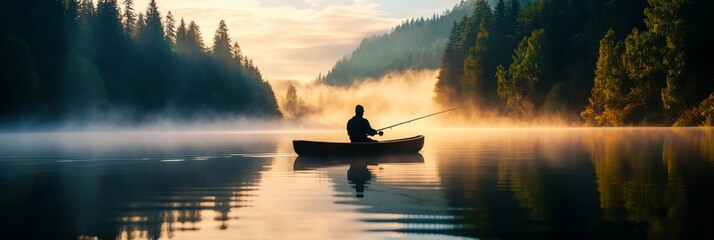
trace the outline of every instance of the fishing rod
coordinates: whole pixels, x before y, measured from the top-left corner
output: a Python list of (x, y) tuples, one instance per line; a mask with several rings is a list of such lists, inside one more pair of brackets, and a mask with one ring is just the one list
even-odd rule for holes
[(395, 127), (401, 125), (413, 122), (414, 121), (429, 117), (440, 114), (455, 110), (462, 108), (466, 107), (465, 106), (462, 106), (458, 107), (450, 109), (435, 113), (420, 117), (406, 121), (396, 124), (386, 127), (376, 130), (377, 132)]

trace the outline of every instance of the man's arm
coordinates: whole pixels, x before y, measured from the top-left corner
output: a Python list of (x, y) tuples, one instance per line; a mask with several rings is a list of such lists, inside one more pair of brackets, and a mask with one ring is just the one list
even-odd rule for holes
[(374, 129), (371, 126), (368, 120), (365, 119), (367, 134), (371, 136), (373, 136), (377, 134), (379, 133)]

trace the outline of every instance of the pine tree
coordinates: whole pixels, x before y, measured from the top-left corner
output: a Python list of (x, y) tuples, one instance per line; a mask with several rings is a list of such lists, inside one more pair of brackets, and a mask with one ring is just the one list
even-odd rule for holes
[(464, 73), (460, 81), (462, 94), (464, 96), (474, 100), (484, 100), (483, 82), (485, 81), (486, 64), (490, 37), (489, 21), (485, 19), (482, 21), (477, 34), (475, 46), (470, 49), (464, 62)]
[(535, 106), (532, 95), (536, 86), (541, 80), (543, 72), (544, 58), (545, 31), (542, 29), (537, 29), (523, 39), (519, 44), (518, 48), (514, 51), (513, 62), (507, 71), (504, 67), (499, 65), (497, 68), (498, 94), (505, 101), (507, 111), (514, 117), (522, 119), (527, 119), (533, 117)]
[(137, 21), (136, 28), (137, 35), (138, 37), (139, 33), (144, 32), (146, 29), (146, 23), (145, 18), (143, 13), (139, 13), (137, 17)]
[(293, 84), (290, 84), (287, 89), (285, 98), (284, 99), (283, 109), (284, 109), (286, 115), (293, 118), (299, 119), (306, 115), (308, 110), (305, 105), (306, 105), (302, 98), (298, 97), (296, 89)]
[(235, 41), (233, 46), (232, 49), (232, 58), (234, 62), (235, 66), (240, 66), (243, 57), (242, 55), (242, 51), (237, 41)]
[(182, 17), (176, 31), (175, 48), (176, 52), (183, 53), (185, 53), (187, 49), (187, 40), (188, 42), (187, 35), (187, 27), (185, 23), (185, 21)]
[(194, 54), (203, 53), (205, 50), (205, 46), (201, 35), (200, 27), (193, 21), (191, 21), (188, 26), (187, 33), (187, 51), (192, 54)]
[(82, 0), (79, 7), (79, 18), (88, 18), (94, 15), (95, 10), (96, 11), (94, 3), (92, 0)]
[(213, 56), (218, 59), (224, 61), (228, 62), (232, 57), (232, 51), (230, 43), (231, 41), (228, 33), (228, 29), (226, 24), (224, 20), (221, 20), (217, 29), (214, 35)]
[(135, 12), (133, 4), (133, 0), (123, 0), (124, 7), (123, 20), (124, 32), (133, 37), (136, 36), (137, 30), (137, 26), (136, 20), (137, 22), (137, 16)]
[(155, 0), (151, 0), (144, 16), (144, 26), (139, 33), (139, 43), (145, 47), (152, 50), (162, 52), (166, 52), (168, 49), (168, 43), (165, 38), (165, 32), (163, 27), (162, 18)]
[(176, 44), (177, 32), (175, 24), (176, 23), (172, 13), (169, 11), (165, 19), (165, 27), (166, 25), (165, 34), (165, 38), (171, 47), (174, 48)]
[[(436, 100), (442, 103), (446, 103), (458, 99), (460, 96), (460, 91), (458, 91), (459, 80), (463, 73), (464, 52), (461, 37), (462, 27), (462, 23), (454, 23), (450, 34), (448, 43), (443, 55), (442, 62), (435, 89)], [(464, 22), (465, 20), (460, 21)]]
[[(127, 45), (118, 6), (116, 0), (99, 0), (97, 4), (96, 19), (93, 25), (92, 31), (97, 48), (94, 63), (101, 74), (105, 83), (110, 97), (114, 100), (121, 98), (120, 87), (123, 83), (122, 74), (122, 67), (125, 62), (123, 58)], [(92, 87), (87, 87), (87, 89), (92, 89)], [(83, 62), (79, 60), (76, 62)]]
[(508, 9), (507, 9), (509, 14), (506, 17), (506, 21), (510, 31), (508, 32), (513, 32), (517, 34), (516, 30), (520, 28), (517, 26), (518, 22), (518, 16), (520, 15), (521, 9), (520, 3), (519, 0), (509, 0), (507, 6), (508, 4)]
[(494, 10), (493, 19), (494, 17), (494, 30), (498, 35), (499, 33), (497, 32), (505, 32), (510, 28), (509, 23), (510, 25), (509, 18), (509, 10), (506, 6), (506, 4), (504, 0), (499, 0)]

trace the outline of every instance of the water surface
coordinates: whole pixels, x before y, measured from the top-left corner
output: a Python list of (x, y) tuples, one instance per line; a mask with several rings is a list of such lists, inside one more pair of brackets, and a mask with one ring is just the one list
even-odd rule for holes
[[(318, 160), (298, 157), (292, 150), (291, 139), (346, 140), (342, 131), (306, 132), (210, 132), (58, 133), (0, 134), (0, 225), (4, 239), (391, 239), (487, 238), (512, 239), (592, 238), (601, 239), (623, 238), (640, 239), (713, 238), (714, 166), (714, 131), (706, 128), (671, 129), (665, 128), (575, 129), (480, 129), (425, 131), (426, 143), (420, 154), (352, 159)], [(391, 138), (405, 137), (418, 133), (394, 131), (386, 134)]]

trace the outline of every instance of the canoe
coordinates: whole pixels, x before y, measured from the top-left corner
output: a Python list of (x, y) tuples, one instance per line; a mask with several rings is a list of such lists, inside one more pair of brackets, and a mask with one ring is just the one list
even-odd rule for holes
[(299, 140), (294, 140), (293, 145), (295, 152), (300, 156), (322, 157), (337, 156), (354, 156), (377, 155), (393, 154), (416, 153), (420, 151), (424, 144), (424, 135), (417, 136), (408, 138), (376, 142), (345, 143), (335, 142), (323, 142)]

